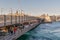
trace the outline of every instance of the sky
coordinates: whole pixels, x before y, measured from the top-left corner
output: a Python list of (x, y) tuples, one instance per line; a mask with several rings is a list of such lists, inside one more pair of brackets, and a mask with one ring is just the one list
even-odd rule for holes
[[(60, 0), (0, 0), (0, 9), (3, 8), (5, 9), (3, 10), (4, 12), (9, 11), (8, 9), (12, 8), (13, 10), (13, 11), (18, 9), (22, 10), (20, 9), (25, 10), (23, 11), (27, 14), (35, 15), (40, 16), (38, 15), (44, 14), (55, 15), (59, 15), (60, 13)], [(1, 12), (1, 11), (0, 10), (0, 12)]]

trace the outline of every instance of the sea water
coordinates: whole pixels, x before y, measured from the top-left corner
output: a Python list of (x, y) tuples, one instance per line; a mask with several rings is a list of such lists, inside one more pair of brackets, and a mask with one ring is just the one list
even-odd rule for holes
[(32, 30), (26, 33), (17, 39), (18, 40), (60, 40), (60, 22), (52, 22), (54, 23), (50, 23), (40, 24), (39, 26)]

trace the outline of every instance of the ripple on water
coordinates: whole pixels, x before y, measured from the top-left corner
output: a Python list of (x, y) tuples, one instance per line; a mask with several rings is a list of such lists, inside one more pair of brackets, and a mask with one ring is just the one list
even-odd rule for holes
[(40, 25), (36, 28), (31, 31), (30, 31), (23, 35), (19, 38), (16, 40), (60, 40), (60, 22), (55, 22), (51, 24), (42, 24)]

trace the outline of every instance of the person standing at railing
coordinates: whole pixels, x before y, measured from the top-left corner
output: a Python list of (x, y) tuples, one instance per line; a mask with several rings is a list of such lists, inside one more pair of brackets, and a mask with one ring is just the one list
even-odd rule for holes
[(13, 35), (13, 27), (10, 28), (11, 35)]
[(16, 33), (17, 29), (17, 27), (14, 27), (14, 35)]
[(7, 27), (9, 35), (11, 32), (11, 31), (10, 27)]

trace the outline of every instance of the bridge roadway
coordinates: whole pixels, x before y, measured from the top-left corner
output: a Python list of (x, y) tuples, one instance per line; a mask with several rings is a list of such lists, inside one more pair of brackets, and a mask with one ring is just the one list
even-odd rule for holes
[(6, 36), (0, 36), (0, 40), (15, 40), (22, 35), (28, 31), (32, 29), (37, 25), (40, 23), (37, 22), (32, 24), (26, 26), (28, 27), (23, 27), (25, 28), (21, 31), (18, 27), (18, 29), (15, 34), (11, 35), (7, 34)]
[[(8, 33), (4, 36), (0, 36), (0, 40), (11, 40), (16, 39), (22, 35), (26, 32), (32, 29), (37, 25), (39, 24), (38, 20), (37, 22), (35, 22), (29, 25), (24, 25), (24, 29), (21, 31), (22, 30), (18, 28), (15, 34), (12, 35)], [(3, 21), (1, 17), (0, 20), (0, 27), (3, 27), (9, 25), (20, 23), (29, 22), (33, 21), (32, 22), (38, 18), (34, 17), (27, 17), (25, 18), (20, 18), (20, 22), (19, 23), (19, 19), (13, 19), (12, 17), (12, 24), (11, 23), (11, 19), (7, 20), (6, 18), (6, 23), (5, 21), (6, 25), (4, 25), (4, 19)], [(17, 22), (18, 23), (16, 23), (16, 22)]]

